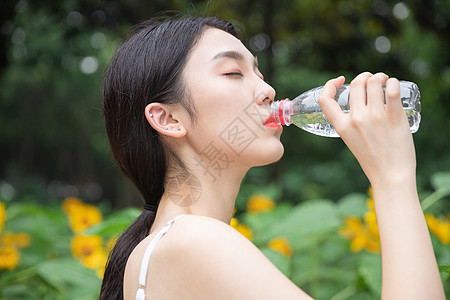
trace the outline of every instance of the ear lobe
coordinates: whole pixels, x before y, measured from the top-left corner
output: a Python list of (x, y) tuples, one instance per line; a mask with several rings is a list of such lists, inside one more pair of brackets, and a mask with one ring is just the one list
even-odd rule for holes
[(182, 124), (171, 112), (169, 107), (163, 104), (155, 102), (147, 105), (145, 109), (145, 115), (148, 122), (155, 130), (162, 134), (166, 136), (177, 137), (181, 137), (185, 136), (187, 132), (185, 128)]

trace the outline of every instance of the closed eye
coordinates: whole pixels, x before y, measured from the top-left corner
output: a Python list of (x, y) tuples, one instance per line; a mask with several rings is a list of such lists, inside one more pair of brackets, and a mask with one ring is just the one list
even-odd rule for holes
[(226, 76), (236, 76), (243, 77), (243, 74), (239, 72), (230, 72), (228, 73), (223, 74)]

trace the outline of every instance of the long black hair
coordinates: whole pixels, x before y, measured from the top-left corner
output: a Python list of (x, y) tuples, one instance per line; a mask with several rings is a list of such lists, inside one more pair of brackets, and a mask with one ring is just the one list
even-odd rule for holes
[[(217, 18), (205, 18), (183, 17), (185, 18), (169, 19), (162, 22), (148, 21), (140, 25), (134, 34), (127, 39), (114, 55), (107, 70), (104, 80), (103, 101), (103, 110), (108, 138), (113, 156), (124, 175), (132, 181), (142, 195), (145, 203), (157, 206), (164, 192), (164, 184), (168, 166), (168, 161), (179, 160), (161, 140), (157, 131), (150, 126), (145, 117), (144, 110), (149, 103), (156, 102), (170, 104), (181, 103), (192, 117), (194, 117), (194, 108), (187, 94), (181, 75), (191, 50), (200, 38), (204, 30), (209, 27), (219, 29), (236, 36), (235, 28), (227, 21)], [(100, 294), (100, 299), (123, 299), (123, 284), (125, 268), (128, 258), (135, 246), (147, 236), (155, 218), (155, 212), (144, 210), (135, 221), (122, 235), (109, 255)]]

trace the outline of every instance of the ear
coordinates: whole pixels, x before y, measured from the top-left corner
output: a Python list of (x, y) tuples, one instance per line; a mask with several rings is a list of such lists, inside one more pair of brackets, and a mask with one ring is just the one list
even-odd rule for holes
[(174, 106), (169, 106), (161, 103), (155, 102), (147, 105), (145, 109), (145, 115), (147, 120), (152, 127), (157, 131), (162, 134), (166, 136), (177, 137), (182, 137), (186, 135), (186, 129), (179, 118), (175, 116), (174, 111)]

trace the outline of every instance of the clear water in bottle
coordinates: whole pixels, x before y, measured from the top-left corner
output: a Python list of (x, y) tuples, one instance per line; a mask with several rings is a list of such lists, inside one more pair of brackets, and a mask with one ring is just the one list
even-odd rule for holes
[[(273, 102), (271, 107), (273, 119), (277, 124), (286, 125), (294, 124), (300, 128), (316, 135), (330, 137), (339, 137), (332, 125), (328, 122), (318, 104), (318, 100), (323, 87), (319, 87), (308, 91), (291, 100), (287, 99)], [(400, 81), (400, 95), (404, 109), (407, 115), (411, 132), (414, 133), (418, 130), (421, 118), (420, 113), (421, 108), (420, 99), (420, 93), (416, 84), (408, 81)], [(337, 91), (335, 99), (339, 104), (344, 112), (349, 112), (350, 108), (349, 101), (349, 85), (347, 84), (340, 87)]]

